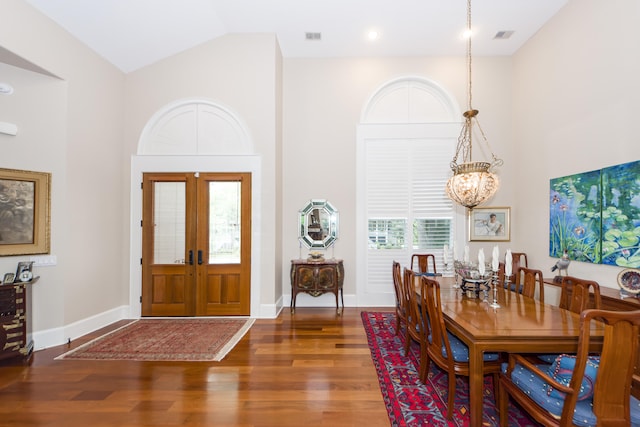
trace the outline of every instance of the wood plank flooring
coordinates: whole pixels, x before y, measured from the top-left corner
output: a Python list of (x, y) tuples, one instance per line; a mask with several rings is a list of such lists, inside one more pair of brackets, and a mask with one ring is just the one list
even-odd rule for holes
[(59, 427), (220, 426), (260, 427), (265, 426), (362, 426), (373, 427), (390, 425), (360, 317), (361, 310), (389, 311), (389, 308), (377, 309), (345, 308), (343, 316), (336, 316), (334, 308), (300, 308), (292, 315), (287, 307), (277, 319), (257, 320), (242, 340), (221, 362), (146, 362), (53, 360), (59, 355), (119, 326), (121, 322), (76, 340), (70, 344), (35, 352), (30, 366), (3, 361), (0, 365), (0, 427)]

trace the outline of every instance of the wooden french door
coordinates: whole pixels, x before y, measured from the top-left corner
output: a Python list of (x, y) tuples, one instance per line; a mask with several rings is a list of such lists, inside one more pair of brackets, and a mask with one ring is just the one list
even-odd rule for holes
[(143, 178), (142, 264), (142, 316), (189, 316), (250, 315), (251, 193), (251, 173), (144, 173)]

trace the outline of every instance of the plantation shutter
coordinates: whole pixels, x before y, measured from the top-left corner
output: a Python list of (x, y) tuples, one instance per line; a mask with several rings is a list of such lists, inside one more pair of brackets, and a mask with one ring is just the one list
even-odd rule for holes
[(369, 244), (367, 254), (367, 287), (374, 292), (388, 290), (392, 261), (396, 260), (408, 268), (412, 252), (435, 253), (438, 263), (438, 270), (442, 269), (442, 246), (451, 243), (454, 213), (452, 202), (445, 195), (445, 185), (450, 173), (449, 165), (452, 158), (455, 142), (452, 138), (434, 138), (400, 139), (368, 139), (366, 145), (365, 165), (366, 181), (366, 213), (369, 231)]

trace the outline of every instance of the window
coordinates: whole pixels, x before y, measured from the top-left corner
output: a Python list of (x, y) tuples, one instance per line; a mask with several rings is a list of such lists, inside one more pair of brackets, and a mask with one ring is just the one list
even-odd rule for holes
[(452, 242), (451, 237), (451, 231), (452, 223), (451, 219), (435, 219), (419, 218), (414, 220), (413, 225), (413, 249), (422, 250), (428, 250), (431, 252), (437, 252), (437, 250), (441, 250), (445, 244), (449, 246)]
[(406, 219), (369, 219), (368, 223), (369, 241), (369, 248), (374, 249), (405, 249)]

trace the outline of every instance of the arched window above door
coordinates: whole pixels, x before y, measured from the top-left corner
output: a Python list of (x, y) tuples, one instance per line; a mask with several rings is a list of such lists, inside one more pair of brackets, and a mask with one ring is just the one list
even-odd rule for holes
[(137, 155), (231, 155), (254, 154), (250, 138), (246, 127), (238, 117), (228, 108), (210, 101), (202, 100), (180, 100), (161, 109), (149, 120), (140, 137)]
[(457, 101), (443, 88), (437, 83), (428, 79), (417, 77), (404, 77), (386, 83), (375, 91), (373, 95), (365, 105), (361, 119), (361, 124), (422, 123), (437, 123), (460, 122), (461, 116)]

